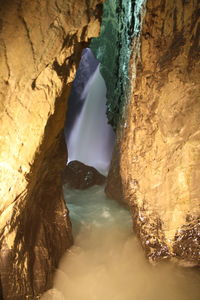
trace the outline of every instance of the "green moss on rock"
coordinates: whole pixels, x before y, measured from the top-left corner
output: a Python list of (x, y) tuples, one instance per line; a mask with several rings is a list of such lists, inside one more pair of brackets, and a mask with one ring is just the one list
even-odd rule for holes
[(140, 9), (144, 0), (135, 1), (127, 0), (107, 0), (104, 4), (104, 9), (102, 21), (100, 37), (93, 39), (90, 46), (97, 58), (101, 63), (101, 72), (107, 87), (107, 110), (108, 122), (116, 129), (121, 117), (124, 105), (128, 97), (129, 89), (129, 64), (131, 53), (131, 44), (133, 37), (139, 33), (140, 29)]

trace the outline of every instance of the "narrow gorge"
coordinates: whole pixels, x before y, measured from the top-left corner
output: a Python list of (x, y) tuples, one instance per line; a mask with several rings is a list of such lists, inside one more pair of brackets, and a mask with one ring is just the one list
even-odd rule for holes
[(0, 300), (112, 300), (161, 300), (199, 300), (200, 293), (200, 137), (200, 0), (39, 0), (35, 1), (21, 0), (0, 0), (0, 129), (1, 133), (0, 156), (1, 199), (0, 206)]

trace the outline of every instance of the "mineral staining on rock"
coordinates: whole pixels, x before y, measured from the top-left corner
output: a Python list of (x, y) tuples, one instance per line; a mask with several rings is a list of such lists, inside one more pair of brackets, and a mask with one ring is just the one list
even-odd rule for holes
[(140, 23), (138, 20), (140, 16), (140, 9), (144, 1), (144, 0), (135, 1), (125, 0), (107, 0), (104, 4), (104, 11), (102, 21), (101, 32), (100, 37), (93, 39), (91, 44), (91, 48), (94, 52), (97, 58), (101, 63), (101, 73), (105, 80), (107, 88), (107, 115), (109, 123), (116, 129), (117, 128), (122, 115), (123, 109), (128, 98), (130, 83), (129, 65), (131, 56), (131, 44), (133, 37), (139, 33), (140, 27)]
[[(115, 178), (121, 181), (122, 191), (124, 199), (132, 209), (137, 230), (147, 254), (153, 261), (161, 257), (176, 257), (185, 261), (189, 261), (192, 265), (199, 264), (200, 242), (199, 244), (200, 188), (199, 182), (200, 174), (199, 168), (200, 158), (200, 97), (200, 91), (199, 76), (200, 72), (199, 51), (199, 1), (179, 1), (173, 2), (169, 0), (148, 0), (140, 40), (141, 47), (140, 54), (135, 60), (136, 70), (136, 79), (133, 83), (135, 87), (130, 98), (124, 116), (125, 121), (118, 132), (118, 143), (116, 151), (118, 158), (119, 169)], [(111, 196), (114, 183), (110, 175), (107, 188)], [(115, 173), (115, 163), (110, 173)]]

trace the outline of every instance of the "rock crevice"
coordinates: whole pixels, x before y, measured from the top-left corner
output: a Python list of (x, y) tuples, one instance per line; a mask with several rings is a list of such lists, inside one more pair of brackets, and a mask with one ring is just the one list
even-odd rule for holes
[(101, 0), (95, 0), (91, 2), (77, 1), (48, 0), (42, 1), (15, 0), (2, 3), (0, 10), (1, 29), (0, 34), (0, 82), (1, 154), (1, 183), (0, 224), (0, 270), (4, 299), (20, 300), (25, 299), (35, 299), (52, 285), (53, 274), (61, 256), (72, 243), (71, 228), (67, 209), (64, 204), (62, 192), (62, 171), (67, 160), (63, 131), (67, 107), (67, 100), (83, 48), (87, 46), (91, 38), (99, 34), (101, 13)]

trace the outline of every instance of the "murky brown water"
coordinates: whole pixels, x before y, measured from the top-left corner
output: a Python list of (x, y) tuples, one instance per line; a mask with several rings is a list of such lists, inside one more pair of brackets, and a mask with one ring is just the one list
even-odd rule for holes
[(200, 300), (200, 278), (199, 273), (189, 269), (184, 269), (178, 268), (171, 264), (167, 263), (152, 267), (146, 260), (137, 239), (132, 232), (132, 224), (129, 212), (114, 201), (105, 198), (102, 187), (94, 187), (86, 191), (65, 191), (66, 200), (70, 209), (74, 228), (75, 240), (74, 246), (68, 251), (61, 261), (60, 266), (55, 278), (54, 288), (46, 293), (41, 300)]

